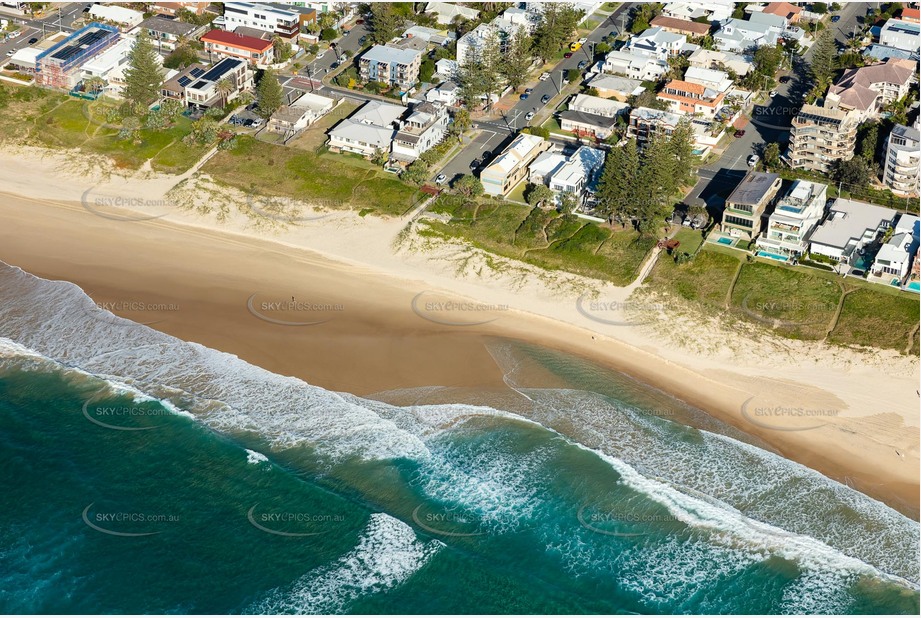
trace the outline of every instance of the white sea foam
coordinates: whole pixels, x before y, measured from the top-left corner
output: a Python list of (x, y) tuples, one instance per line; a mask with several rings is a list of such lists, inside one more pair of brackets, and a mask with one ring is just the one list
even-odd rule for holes
[(387, 591), (403, 584), (425, 565), (444, 545), (438, 541), (420, 542), (408, 525), (386, 514), (378, 513), (372, 515), (356, 546), (336, 561), (306, 574), (289, 588), (270, 591), (264, 600), (256, 604), (244, 613), (257, 614), (295, 613), (300, 614), (338, 614), (347, 612), (352, 603), (363, 596)]
[(268, 461), (268, 457), (261, 453), (249, 449), (245, 449), (247, 456), (247, 463), (252, 464), (259, 464)]

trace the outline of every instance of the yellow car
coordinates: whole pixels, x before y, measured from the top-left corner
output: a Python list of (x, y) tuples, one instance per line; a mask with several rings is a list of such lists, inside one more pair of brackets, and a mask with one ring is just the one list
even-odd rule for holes
[(575, 41), (577, 42), (572, 42), (569, 47), (570, 51), (574, 52), (579, 50), (582, 46), (581, 42)]

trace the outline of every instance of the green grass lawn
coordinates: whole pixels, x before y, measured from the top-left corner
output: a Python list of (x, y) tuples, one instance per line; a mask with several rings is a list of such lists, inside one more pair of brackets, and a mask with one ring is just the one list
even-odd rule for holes
[(904, 292), (889, 294), (866, 287), (850, 293), (845, 297), (842, 313), (835, 328), (828, 339), (835, 343), (860, 345), (893, 349), (918, 354), (918, 334), (911, 335), (918, 325), (919, 305), (917, 294), (912, 297)]
[(640, 265), (654, 243), (652, 239), (641, 238), (633, 231), (615, 231), (570, 215), (561, 215), (555, 211), (529, 207), (490, 199), (466, 200), (445, 196), (433, 205), (432, 211), (453, 215), (451, 223), (429, 222), (433, 229), (447, 236), (462, 238), (485, 250), (552, 270), (561, 270), (625, 285), (633, 280)]
[(318, 155), (313, 152), (264, 143), (249, 137), (239, 137), (236, 148), (219, 152), (202, 168), (218, 181), (245, 191), (265, 195), (297, 198), (330, 208), (369, 209), (378, 214), (389, 215), (400, 215), (410, 209), (419, 195), (416, 189), (400, 181), (396, 176), (387, 174), (361, 159), (353, 160), (346, 156), (329, 153)]
[(739, 256), (711, 250), (708, 245), (691, 261), (678, 266), (667, 254), (660, 256), (647, 281), (652, 288), (668, 293), (674, 293), (687, 300), (699, 302), (707, 306), (720, 308), (724, 307), (730, 284), (741, 261)]
[(836, 281), (808, 272), (779, 268), (771, 264), (755, 262), (745, 264), (733, 289), (731, 302), (733, 309), (745, 318), (771, 326), (786, 336), (804, 339), (820, 339), (824, 338), (837, 309), (842, 290)]
[(674, 239), (680, 242), (678, 251), (688, 253), (693, 255), (704, 241), (703, 235), (700, 230), (693, 230), (689, 228), (683, 227), (675, 234)]
[(120, 138), (118, 126), (106, 126), (104, 109), (115, 104), (105, 100), (91, 102), (74, 98), (62, 93), (33, 87), (22, 87), (2, 85), (4, 105), (0, 108), (0, 121), (7, 130), (3, 132), (7, 137), (50, 148), (79, 149), (89, 153), (111, 157), (117, 167), (139, 169), (148, 159), (155, 170), (176, 173), (186, 171), (212, 146), (204, 144), (187, 145), (181, 141), (190, 131), (191, 121), (182, 116), (170, 127), (163, 129), (139, 129), (134, 140)]

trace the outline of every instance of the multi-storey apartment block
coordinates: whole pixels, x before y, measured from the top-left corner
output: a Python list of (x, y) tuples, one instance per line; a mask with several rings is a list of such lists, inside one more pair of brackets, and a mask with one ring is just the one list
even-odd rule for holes
[(823, 217), (827, 196), (827, 185), (797, 179), (784, 197), (780, 199), (774, 211), (770, 216), (767, 229), (763, 235), (757, 239), (757, 248), (775, 259), (788, 259), (798, 257), (807, 253), (811, 234)]
[(803, 106), (792, 122), (790, 147), (788, 155), (792, 168), (807, 169), (822, 172), (828, 172), (835, 161), (852, 159), (854, 152), (859, 114), (855, 111), (845, 111), (837, 107), (823, 107), (808, 104)]
[(721, 226), (721, 231), (731, 236), (751, 240), (758, 236), (761, 230), (761, 220), (766, 209), (774, 200), (782, 184), (782, 180), (778, 174), (749, 171), (745, 177), (726, 200)]
[(386, 45), (375, 45), (362, 55), (359, 61), (359, 69), (362, 80), (381, 82), (404, 89), (410, 88), (417, 82), (421, 65), (422, 51), (413, 49), (403, 49)]
[(902, 196), (919, 195), (919, 168), (921, 168), (921, 136), (916, 122), (914, 128), (903, 125), (895, 125), (887, 140), (883, 178), (883, 182), (896, 194)]

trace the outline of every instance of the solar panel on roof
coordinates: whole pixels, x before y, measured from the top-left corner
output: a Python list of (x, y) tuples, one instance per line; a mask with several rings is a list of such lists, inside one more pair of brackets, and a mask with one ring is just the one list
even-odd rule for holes
[(184, 88), (186, 86), (192, 81), (192, 79), (186, 76), (182, 76), (177, 80), (180, 86)]
[(190, 75), (194, 78), (195, 78), (199, 77), (205, 73), (205, 70), (201, 68), (197, 67), (195, 67), (190, 71)]
[(195, 89), (199, 89), (201, 88), (207, 84), (207, 81), (203, 80), (199, 80), (191, 87)]
[(225, 59), (220, 62), (209, 70), (203, 77), (203, 79), (211, 81), (218, 81), (234, 67), (237, 65), (237, 61), (230, 59)]

